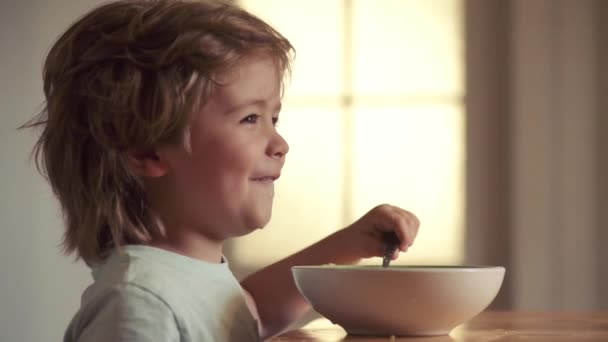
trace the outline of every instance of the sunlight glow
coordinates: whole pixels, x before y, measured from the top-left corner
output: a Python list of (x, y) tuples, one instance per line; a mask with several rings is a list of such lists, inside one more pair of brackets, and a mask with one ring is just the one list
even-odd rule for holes
[(461, 109), (453, 105), (433, 104), (424, 103), (407, 106), (380, 107), (376, 106), (357, 106), (355, 112), (355, 143), (353, 147), (353, 215), (358, 218), (375, 205), (385, 202), (399, 206), (416, 214), (421, 220), (420, 233), (414, 245), (397, 263), (426, 264), (459, 263), (462, 257), (463, 191), (464, 143), (462, 138), (463, 124)]
[[(463, 40), (461, 0), (242, 0), (241, 4), (272, 24), (292, 42), (297, 52), (292, 81), (287, 83), (279, 130), (291, 145), (282, 177), (277, 183), (273, 217), (267, 228), (230, 242), (227, 255), (237, 268), (258, 268), (294, 252), (349, 224), (377, 204), (388, 203), (400, 206), (417, 214), (422, 223), (418, 239), (410, 251), (398, 260), (397, 264), (459, 264), (463, 261), (464, 167)], [(344, 34), (351, 34), (352, 50), (345, 49)], [(352, 15), (350, 29), (344, 26), (347, 13)], [(351, 74), (345, 75), (345, 65), (352, 65)], [(379, 264), (379, 259), (373, 258), (363, 263)]]
[(460, 1), (450, 0), (429, 1), (419, 0), (361, 0), (353, 2), (354, 25), (353, 30), (353, 55), (355, 74), (353, 79), (355, 96), (449, 96), (460, 95), (463, 91), (463, 58), (462, 49)]

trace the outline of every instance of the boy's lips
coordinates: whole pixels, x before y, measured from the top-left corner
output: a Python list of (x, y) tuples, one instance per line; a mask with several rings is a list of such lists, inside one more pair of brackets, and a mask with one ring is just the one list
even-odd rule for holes
[(269, 182), (274, 181), (280, 177), (280, 174), (275, 174), (277, 175), (267, 175), (255, 176), (251, 178), (251, 180), (256, 181)]

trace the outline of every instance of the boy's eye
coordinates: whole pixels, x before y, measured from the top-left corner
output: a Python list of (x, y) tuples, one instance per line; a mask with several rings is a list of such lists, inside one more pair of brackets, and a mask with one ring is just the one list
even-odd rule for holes
[(257, 114), (250, 114), (241, 120), (241, 123), (247, 123), (252, 124), (256, 123), (259, 117), (259, 115)]
[(277, 117), (273, 117), (272, 120), (273, 126), (276, 126), (278, 124), (279, 118)]

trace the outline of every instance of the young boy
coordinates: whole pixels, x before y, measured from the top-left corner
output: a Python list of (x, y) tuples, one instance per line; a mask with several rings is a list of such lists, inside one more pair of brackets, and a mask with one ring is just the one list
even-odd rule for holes
[(390, 233), (399, 237), (399, 250), (406, 251), (416, 236), (419, 223), (414, 215), (391, 205), (379, 205), (356, 222), (288, 258), (255, 273), (238, 284), (221, 252), (225, 240), (246, 234), (267, 224), (271, 215), (275, 179), (279, 178), (289, 146), (274, 128), (280, 112), (283, 74), (289, 70), (293, 49), (288, 40), (258, 18), (229, 3), (206, 1), (156, 1), (132, 0), (104, 4), (77, 21), (55, 42), (44, 64), (45, 111), (27, 126), (44, 127), (35, 149), (38, 166), (43, 169), (62, 207), (66, 224), (64, 245), (67, 252), (74, 252), (92, 268), (94, 283), (84, 291), (81, 307), (66, 330), (64, 341), (249, 341), (271, 337), (303, 314), (309, 307), (296, 288), (289, 269), (295, 265), (335, 263), (344, 264), (384, 254), (383, 235)]

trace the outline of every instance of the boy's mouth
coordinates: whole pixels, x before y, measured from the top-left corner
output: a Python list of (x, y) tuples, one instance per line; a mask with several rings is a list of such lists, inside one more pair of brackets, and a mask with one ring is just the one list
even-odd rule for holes
[(251, 180), (261, 182), (272, 182), (279, 178), (281, 176), (279, 175), (269, 175), (267, 176), (258, 176), (251, 178)]

